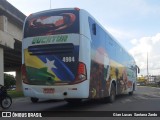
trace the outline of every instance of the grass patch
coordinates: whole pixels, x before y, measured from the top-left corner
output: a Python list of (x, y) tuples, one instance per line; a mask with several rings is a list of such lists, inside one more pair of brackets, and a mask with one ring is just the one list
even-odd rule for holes
[(149, 84), (146, 86), (153, 87), (159, 87), (155, 84)]
[(22, 91), (10, 90), (6, 92), (13, 98), (22, 97), (24, 97), (24, 95)]

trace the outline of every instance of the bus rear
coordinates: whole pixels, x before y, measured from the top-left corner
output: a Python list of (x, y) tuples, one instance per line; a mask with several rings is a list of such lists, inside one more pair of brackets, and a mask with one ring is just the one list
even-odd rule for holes
[[(24, 37), (22, 43), (22, 73), (23, 87), (24, 95), (33, 98), (43, 98), (56, 99), (87, 98), (89, 94), (89, 81), (87, 78), (87, 69), (85, 61), (81, 58), (82, 50), (80, 46), (83, 42), (87, 38), (83, 39), (82, 35), (80, 35), (80, 26), (79, 9), (61, 9), (59, 10), (50, 10), (33, 14), (26, 18), (24, 25)], [(88, 56), (86, 53), (86, 58)], [(82, 57), (85, 58), (85, 55)]]

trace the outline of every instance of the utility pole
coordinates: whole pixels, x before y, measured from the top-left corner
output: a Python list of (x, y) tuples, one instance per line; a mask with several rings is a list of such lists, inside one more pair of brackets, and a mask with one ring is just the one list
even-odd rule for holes
[(52, 6), (51, 5), (51, 0), (50, 1), (50, 10)]
[(148, 51), (147, 54), (147, 79), (149, 83), (149, 76), (148, 63)]

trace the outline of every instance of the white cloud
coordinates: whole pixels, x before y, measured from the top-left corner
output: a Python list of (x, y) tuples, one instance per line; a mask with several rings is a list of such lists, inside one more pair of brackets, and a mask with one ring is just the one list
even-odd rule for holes
[(135, 45), (139, 42), (138, 41), (137, 39), (133, 39), (132, 41), (131, 39), (131, 44)]
[(152, 74), (160, 74), (160, 33), (158, 33), (154, 36), (148, 37), (143, 37), (139, 39), (135, 39), (131, 40), (132, 45), (133, 43), (133, 48), (131, 48), (129, 52), (133, 55), (136, 61), (138, 66), (139, 66), (142, 71), (141, 75), (142, 74), (146, 74), (147, 72), (147, 51), (148, 53), (148, 61), (149, 73)]
[(116, 28), (110, 27), (106, 27), (105, 25), (105, 29), (118, 40), (121, 40), (119, 41), (124, 40), (128, 40), (133, 38), (134, 37), (134, 33), (130, 33), (126, 31), (120, 30)]

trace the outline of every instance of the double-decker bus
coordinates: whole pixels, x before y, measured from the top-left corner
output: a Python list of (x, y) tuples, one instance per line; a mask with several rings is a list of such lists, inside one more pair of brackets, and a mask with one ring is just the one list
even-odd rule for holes
[(126, 93), (132, 94), (136, 89), (136, 84), (137, 74), (139, 71), (134, 59), (107, 31), (87, 12), (85, 10), (77, 8), (69, 8), (65, 9), (58, 9), (48, 10), (40, 12), (34, 13), (27, 17), (24, 23), (22, 46), (22, 77), (23, 91), (25, 96), (31, 97), (31, 102), (37, 102), (41, 98), (56, 99), (65, 100), (72, 103), (79, 102), (86, 99), (98, 99), (103, 98), (112, 102), (115, 100), (116, 95)]

